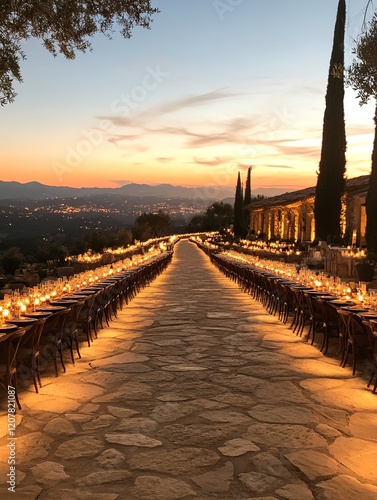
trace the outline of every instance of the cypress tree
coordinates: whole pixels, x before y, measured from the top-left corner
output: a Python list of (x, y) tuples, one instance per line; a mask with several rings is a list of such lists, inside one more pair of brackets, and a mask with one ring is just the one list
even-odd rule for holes
[(238, 175), (235, 195), (234, 212), (234, 218), (233, 231), (235, 238), (239, 238), (243, 236), (243, 218), (244, 210), (243, 195), (240, 174), (238, 171)]
[(340, 238), (341, 199), (344, 192), (344, 178), (346, 161), (345, 157), (346, 143), (344, 112), (344, 44), (346, 9), (345, 0), (339, 0), (337, 15), (334, 33), (332, 52), (330, 61), (323, 127), (321, 155), (317, 180), (314, 212), (315, 216), (315, 231), (317, 239), (333, 242)]
[(245, 206), (251, 203), (251, 167), (248, 168), (246, 183), (245, 187), (244, 204)]
[(249, 222), (250, 214), (248, 210), (245, 210), (245, 207), (251, 203), (251, 167), (249, 167), (247, 173), (243, 203), (244, 204), (243, 217), (242, 236), (245, 238), (249, 231)]

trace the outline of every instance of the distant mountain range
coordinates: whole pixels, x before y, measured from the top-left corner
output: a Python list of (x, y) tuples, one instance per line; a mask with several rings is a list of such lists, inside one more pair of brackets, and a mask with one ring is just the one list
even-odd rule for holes
[[(43, 200), (55, 198), (68, 198), (110, 194), (137, 197), (142, 197), (151, 196), (165, 198), (176, 198), (221, 200), (225, 199), (229, 200), (234, 198), (234, 189), (219, 187), (203, 187), (189, 188), (181, 186), (176, 186), (168, 184), (162, 184), (154, 186), (145, 184), (127, 184), (118, 188), (76, 188), (64, 186), (50, 186), (35, 182), (21, 183), (14, 181), (9, 182), (5, 181), (0, 181), (0, 200)], [(273, 196), (287, 192), (283, 189), (273, 188), (262, 188), (251, 192), (255, 196), (259, 194), (266, 196)]]

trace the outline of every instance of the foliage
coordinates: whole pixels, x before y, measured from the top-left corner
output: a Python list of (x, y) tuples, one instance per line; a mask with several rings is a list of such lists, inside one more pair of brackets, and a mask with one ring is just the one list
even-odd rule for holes
[[(249, 167), (247, 173), (243, 203), (245, 207), (250, 205), (252, 200), (251, 189), (251, 173), (252, 169), (253, 168)], [(248, 234), (249, 230), (250, 217), (250, 213), (249, 211), (244, 209), (243, 212), (243, 219), (242, 232), (244, 237)]]
[(142, 241), (144, 241), (148, 239), (162, 236), (166, 234), (171, 222), (170, 216), (160, 210), (156, 213), (144, 213), (138, 216), (132, 229), (133, 238)]
[(4, 273), (13, 275), (20, 266), (24, 261), (24, 256), (17, 247), (12, 247), (7, 250), (1, 255), (0, 260), (0, 264), (4, 272)]
[(366, 104), (371, 97), (377, 97), (377, 14), (374, 14), (367, 31), (361, 36), (357, 45), (353, 52), (356, 57), (348, 69), (347, 78), (347, 84), (351, 86), (357, 93), (357, 97), (360, 101), (360, 105)]
[(84, 239), (86, 243), (88, 249), (90, 249), (95, 252), (102, 253), (105, 247), (108, 246), (106, 236), (103, 231), (95, 231), (85, 235)]
[(221, 231), (230, 228), (233, 221), (233, 206), (228, 203), (220, 202), (213, 202), (207, 209), (204, 215), (195, 215), (186, 227), (186, 232), (218, 231)]
[(54, 260), (59, 261), (63, 263), (65, 259), (68, 254), (68, 251), (66, 247), (62, 245), (60, 241), (56, 240), (47, 240), (40, 245), (37, 250), (36, 257), (39, 262), (46, 262), (49, 260)]
[(124, 228), (120, 228), (115, 235), (115, 239), (114, 243), (115, 243), (114, 247), (125, 247), (132, 243), (132, 231), (129, 229)]
[[(347, 82), (353, 89), (357, 91), (360, 105), (366, 104), (370, 98), (377, 99), (377, 14), (375, 14), (370, 22), (369, 27), (360, 38), (354, 51), (356, 57), (348, 69), (348, 75)], [(367, 217), (366, 232), (366, 238), (368, 254), (377, 254), (377, 147), (377, 103), (376, 106), (374, 119), (375, 131), (372, 156), (371, 172), (366, 200), (366, 213)]]
[(235, 237), (237, 238), (245, 236), (244, 223), (244, 206), (242, 188), (241, 182), (240, 173), (238, 172), (237, 182), (235, 195), (234, 212), (234, 217), (233, 232)]
[(153, 238), (153, 231), (149, 223), (145, 222), (141, 222), (134, 225), (132, 229), (132, 232), (134, 240), (141, 241), (145, 241), (151, 238)]
[(22, 81), (20, 66), (20, 61), (26, 57), (21, 47), (21, 42), (34, 38), (41, 39), (44, 47), (55, 57), (59, 52), (69, 59), (74, 59), (77, 51), (85, 52), (91, 49), (89, 39), (99, 32), (110, 38), (116, 26), (123, 37), (130, 38), (134, 27), (138, 26), (149, 28), (152, 21), (152, 15), (159, 11), (155, 8), (151, 8), (151, 0), (89, 0), (85, 1), (67, 0), (0, 0), (0, 104), (3, 105), (13, 101), (16, 95), (13, 88), (13, 80)]
[(186, 227), (186, 231), (184, 232), (190, 233), (194, 233), (204, 231), (203, 226), (204, 228), (204, 215), (194, 215), (189, 222)]
[(344, 40), (346, 11), (345, 0), (339, 0), (337, 15), (334, 33), (332, 53), (330, 61), (324, 118), (323, 125), (322, 146), (317, 181), (314, 212), (315, 216), (315, 231), (317, 239), (332, 242), (338, 241), (340, 237), (341, 200), (344, 190), (345, 179), (344, 178), (346, 161), (345, 157), (346, 143), (344, 112), (344, 78), (343, 74), (344, 62)]
[(252, 197), (251, 194), (251, 167), (248, 168), (246, 183), (245, 188), (244, 200), (244, 204), (245, 206), (250, 204), (251, 202)]
[(73, 256), (76, 255), (83, 254), (89, 250), (88, 242), (83, 238), (76, 238), (72, 243), (69, 248), (69, 255)]
[(372, 164), (367, 195), (365, 204), (367, 221), (366, 222), (366, 234), (365, 234), (368, 253), (377, 254), (377, 216), (376, 218), (377, 210), (377, 105), (374, 118), (375, 130), (372, 155)]
[(229, 228), (232, 222), (233, 218), (233, 208), (230, 204), (221, 202), (215, 202), (207, 208), (204, 218), (202, 230), (207, 231), (219, 231), (223, 229)]

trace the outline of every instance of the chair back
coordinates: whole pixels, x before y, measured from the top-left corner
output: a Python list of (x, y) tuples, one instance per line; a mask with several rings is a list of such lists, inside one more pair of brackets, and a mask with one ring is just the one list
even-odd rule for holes
[(345, 310), (338, 307), (337, 312), (339, 320), (339, 334), (344, 337), (348, 337), (350, 326), (350, 322), (352, 314), (351, 312)]
[(32, 354), (38, 351), (40, 340), (42, 333), (44, 325), (48, 317), (43, 317), (34, 322), (30, 328), (25, 330), (26, 332), (21, 341), (20, 350), (25, 349), (30, 350)]
[(339, 315), (337, 311), (337, 308), (328, 301), (324, 299), (323, 304), (324, 316), (326, 325), (329, 327), (339, 330), (339, 324), (340, 320)]
[(352, 340), (357, 336), (366, 336), (367, 332), (364, 325), (362, 320), (358, 315), (351, 313), (349, 329), (349, 334)]
[(375, 330), (373, 325), (370, 321), (363, 319), (362, 322), (369, 340), (371, 348), (372, 348), (373, 355), (377, 360), (377, 330)]
[(51, 340), (61, 333), (63, 331), (65, 322), (68, 315), (69, 315), (72, 308), (68, 307), (55, 312), (51, 316), (47, 317), (46, 322), (45, 322), (42, 330), (41, 339), (43, 342), (47, 337)]
[(85, 303), (85, 299), (82, 299), (75, 302), (75, 303), (70, 306), (70, 312), (68, 315), (64, 324), (64, 331), (65, 333), (69, 333), (74, 331), (77, 329), (80, 313)]
[(20, 328), (15, 331), (1, 336), (0, 337), (0, 360), (4, 371), (0, 373), (0, 380), (3, 379), (4, 381), (8, 380), (9, 374), (16, 371), (17, 365), (17, 355), (18, 351), (22, 338), (26, 332), (26, 328)]

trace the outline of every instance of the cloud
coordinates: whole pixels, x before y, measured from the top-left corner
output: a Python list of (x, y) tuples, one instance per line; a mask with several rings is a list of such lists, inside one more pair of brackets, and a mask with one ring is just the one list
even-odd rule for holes
[(247, 171), (248, 169), (248, 168), (252, 167), (252, 169), (257, 168), (249, 164), (247, 165), (240, 163), (238, 163), (237, 166), (238, 169), (243, 171)]
[(372, 169), (368, 168), (359, 168), (361, 167), (357, 168), (356, 166), (356, 169), (354, 169), (365, 174), (370, 174), (370, 170)]
[(194, 107), (238, 96), (240, 93), (231, 93), (226, 88), (222, 88), (201, 94), (182, 97), (179, 99), (173, 100), (151, 108), (141, 113), (139, 116), (143, 117), (158, 116), (170, 113), (187, 108)]
[(118, 135), (114, 135), (108, 138), (107, 141), (117, 145), (119, 146), (119, 143), (125, 141), (133, 141), (141, 138), (143, 136), (135, 134), (134, 135), (130, 134), (116, 134)]
[(253, 132), (256, 126), (249, 118), (242, 117), (238, 117), (219, 124), (208, 123), (207, 128), (212, 130), (201, 132), (203, 125), (202, 123), (197, 125), (197, 131), (190, 130), (186, 127), (176, 126), (145, 127), (144, 132), (164, 135), (164, 134), (181, 136), (186, 138), (185, 146), (189, 148), (199, 148), (208, 147), (216, 145), (235, 144), (240, 144), (248, 141), (247, 135)]
[(214, 166), (218, 166), (223, 164), (231, 162), (233, 159), (232, 157), (216, 157), (211, 159), (207, 159), (195, 157), (193, 159), (196, 164), (212, 167)]
[(280, 155), (291, 156), (296, 156), (294, 157), (301, 156), (310, 157), (314, 159), (320, 159), (320, 147), (310, 146), (299, 146), (297, 145), (291, 146), (283, 144), (277, 145), (275, 146)]
[(101, 116), (96, 116), (95, 119), (98, 120), (102, 121), (109, 122), (115, 126), (122, 126), (120, 127), (127, 126), (133, 126), (134, 121), (129, 118), (123, 116), (115, 115), (103, 115)]
[(373, 125), (371, 122), (371, 126), (357, 124), (349, 126), (347, 126), (347, 134), (348, 136), (369, 135), (374, 135), (374, 130)]
[(173, 157), (158, 157), (154, 159), (156, 160), (156, 161), (164, 163), (167, 163), (172, 161), (176, 159)]
[(148, 151), (149, 147), (147, 145), (134, 142), (143, 137), (141, 135), (119, 134), (118, 135), (114, 135), (108, 138), (107, 141), (115, 145), (120, 149), (125, 150), (129, 152), (144, 152)]
[[(193, 149), (234, 145), (253, 148), (270, 148), (273, 155), (303, 156), (318, 159), (319, 155), (319, 145), (315, 145), (295, 139), (289, 139), (297, 136), (297, 130), (288, 130), (285, 122), (286, 116), (274, 114), (273, 129), (271, 116), (258, 113), (253, 115), (238, 116), (221, 121), (203, 121), (196, 123), (173, 119), (175, 120), (168, 124), (164, 123), (163, 114), (186, 107), (195, 106), (228, 98), (234, 96), (226, 89), (221, 89), (194, 96), (186, 97), (169, 102), (140, 113), (132, 118), (117, 116), (102, 116), (101, 118), (109, 121), (126, 133), (110, 134), (108, 141), (120, 147), (130, 147), (130, 142), (140, 140), (146, 142), (151, 135), (174, 136), (181, 140), (182, 148)], [(212, 167), (231, 162), (234, 158), (226, 157), (218, 157), (202, 158), (198, 156), (193, 158), (196, 164)], [(168, 156), (161, 156), (157, 161), (166, 163)], [(136, 150), (141, 151), (140, 146), (135, 146)], [(281, 138), (282, 133), (288, 138)], [(156, 116), (156, 121), (150, 118)]]
[(144, 111), (141, 109), (136, 108), (133, 113), (132, 117), (117, 115), (105, 115), (94, 117), (98, 120), (108, 122), (117, 127), (127, 127), (134, 128), (143, 127), (147, 121), (149, 122), (154, 119), (160, 120), (162, 116), (171, 113), (185, 109), (192, 108), (217, 102), (239, 96), (239, 93), (231, 93), (226, 87), (201, 94), (187, 96), (177, 99), (165, 102), (160, 105), (150, 107)]
[(320, 142), (314, 145), (312, 140), (310, 144), (305, 144), (306, 140), (304, 139), (301, 141), (297, 139), (271, 139), (263, 141), (264, 146), (273, 148), (275, 151), (274, 155), (285, 156), (299, 156), (311, 157), (314, 159), (319, 159), (320, 155), (320, 149), (321, 147)]
[(264, 165), (259, 165), (256, 167), (255, 168), (270, 168), (287, 169), (294, 169), (294, 167), (288, 165), (284, 165), (268, 164), (262, 164)]

